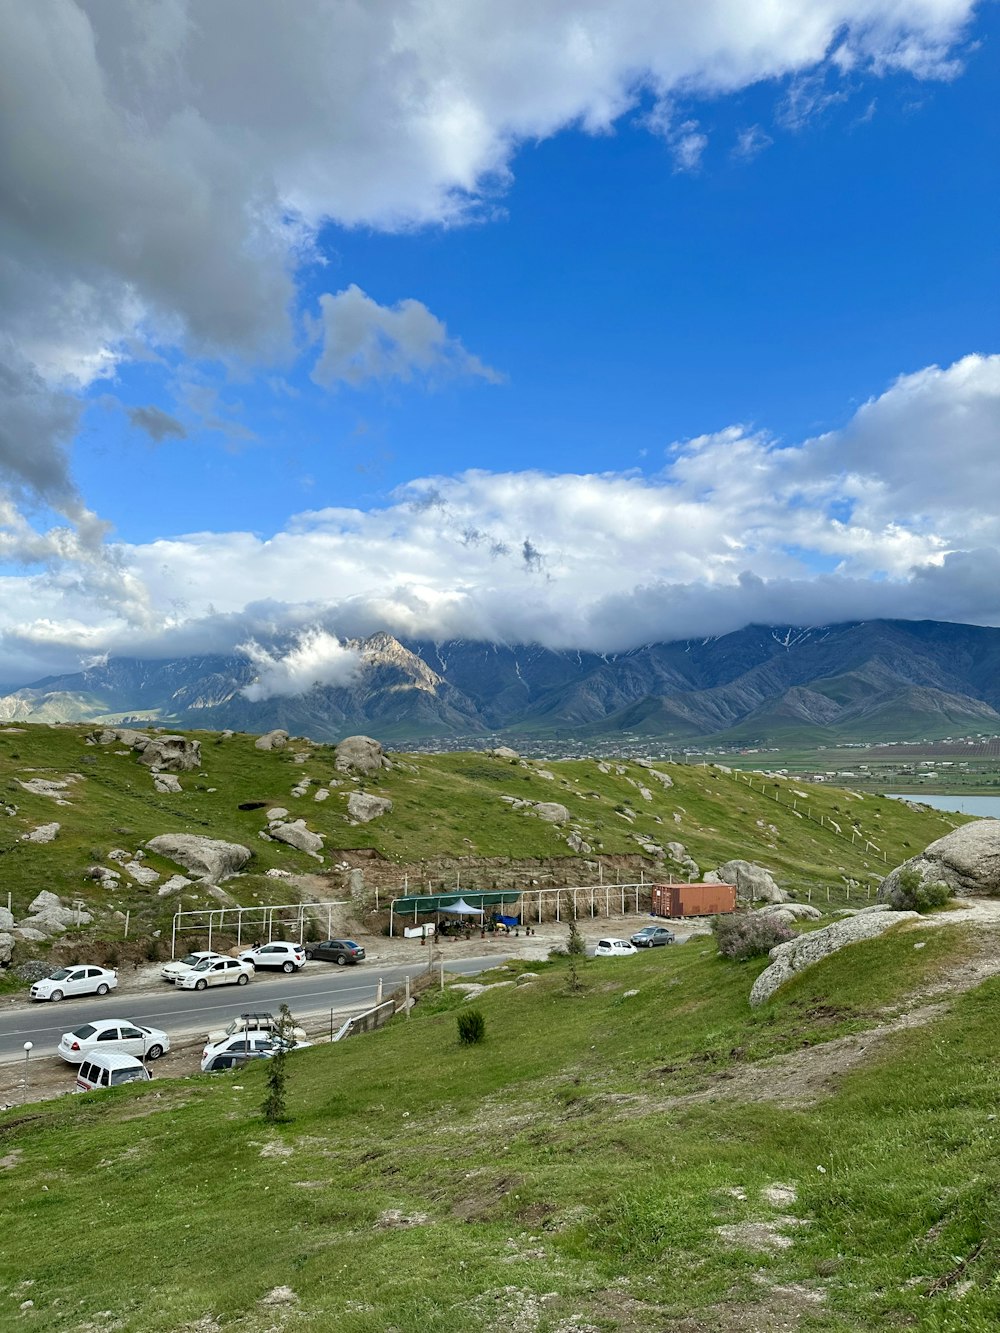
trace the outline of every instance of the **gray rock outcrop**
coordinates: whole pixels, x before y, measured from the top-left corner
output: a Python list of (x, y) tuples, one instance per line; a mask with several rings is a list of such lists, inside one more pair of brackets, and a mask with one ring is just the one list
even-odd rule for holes
[(19, 931), (32, 930), (42, 932), (46, 935), (54, 933), (61, 933), (71, 926), (79, 924), (89, 924), (93, 919), (89, 913), (80, 909), (65, 906), (56, 894), (42, 890), (29, 904), (29, 916), (19, 924)]
[(366, 823), (391, 812), (393, 805), (391, 800), (364, 793), (354, 792), (349, 795), (347, 807), (349, 816), (357, 822)]
[(14, 936), (6, 931), (0, 929), (0, 965), (4, 965), (9, 964), (12, 958), (16, 942)]
[(251, 850), (241, 845), (196, 835), (179, 833), (159, 835), (146, 844), (150, 850), (181, 866), (202, 881), (218, 883), (239, 873), (252, 858)]
[(268, 825), (269, 837), (317, 857), (323, 850), (323, 837), (307, 829), (304, 819), (290, 822), (274, 822)]
[(154, 774), (154, 785), (155, 791), (159, 794), (178, 794), (182, 792), (182, 788), (179, 781), (176, 776), (171, 773), (160, 773), (158, 772)]
[(515, 750), (506, 746), (501, 746), (486, 750), (487, 757), (491, 757), (510, 761), (517, 761), (520, 757), (519, 753)]
[(532, 811), (536, 816), (547, 822), (559, 824), (567, 823), (570, 819), (570, 812), (563, 804), (555, 802), (541, 802), (533, 804)]
[(0, 907), (0, 931), (8, 931), (14, 928), (15, 921), (12, 912), (5, 907)]
[(57, 821), (36, 828), (29, 833), (22, 836), (22, 840), (38, 844), (43, 844), (52, 842), (60, 831), (61, 826)]
[(380, 742), (366, 736), (359, 735), (346, 738), (336, 745), (334, 766), (336, 771), (343, 773), (352, 773), (367, 776), (374, 776), (384, 769), (391, 767)]
[(286, 747), (289, 737), (289, 733), (282, 729), (275, 729), (258, 737), (255, 743), (255, 748), (262, 751), (282, 750)]
[(819, 909), (809, 904), (788, 902), (779, 904), (768, 904), (755, 910), (761, 915), (774, 916), (791, 920), (800, 919), (818, 920), (822, 918), (823, 912)]
[(945, 882), (957, 897), (1000, 896), (1000, 819), (977, 819), (956, 829), (928, 845), (921, 853), (894, 869), (882, 882), (877, 895), (879, 901), (894, 907), (903, 901), (905, 892), (903, 880), (911, 872), (917, 875), (921, 884)]
[(783, 903), (788, 901), (788, 894), (779, 887), (768, 870), (756, 864), (744, 860), (734, 859), (720, 866), (716, 872), (719, 882), (736, 885), (738, 897), (750, 902), (763, 900), (772, 903)]
[(885, 912), (859, 915), (839, 921), (822, 929), (803, 935), (776, 947), (770, 951), (771, 964), (758, 977), (750, 993), (750, 1003), (754, 1008), (767, 1001), (784, 982), (813, 963), (857, 941), (875, 937), (903, 920), (920, 920), (919, 914), (914, 912)]
[(94, 744), (106, 745), (115, 743), (137, 752), (141, 763), (155, 770), (190, 771), (201, 766), (201, 749), (199, 741), (176, 735), (152, 736), (144, 732), (127, 728), (104, 728), (86, 738)]

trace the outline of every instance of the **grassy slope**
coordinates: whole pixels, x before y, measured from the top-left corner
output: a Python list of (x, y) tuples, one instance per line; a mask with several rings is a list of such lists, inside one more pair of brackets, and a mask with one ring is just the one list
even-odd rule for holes
[[(728, 1101), (676, 1101), (748, 1061), (863, 1028), (974, 948), (966, 930), (921, 928), (857, 945), (798, 978), (764, 1010), (750, 1013), (745, 997), (760, 965), (725, 964), (705, 938), (626, 961), (592, 960), (581, 965), (582, 993), (571, 991), (565, 960), (540, 966), (538, 980), (481, 996), (488, 1040), (474, 1049), (456, 1043), (456, 993), (428, 995), (412, 1016), (371, 1036), (298, 1054), (289, 1068), (289, 1123), (271, 1130), (260, 1119), (264, 1069), (71, 1099), (0, 1118), (0, 1327), (16, 1327), (19, 1302), (32, 1299), (31, 1327), (68, 1330), (98, 1327), (140, 1333), (203, 1327), (262, 1331), (285, 1323), (263, 1299), (286, 1283), (296, 1296), (291, 1328), (368, 1333), (528, 1331), (794, 1328), (824, 1330), (913, 1327), (986, 1333), (1000, 1317), (997, 1252), (995, 1025), (1000, 983), (987, 982), (929, 1027), (899, 1035), (834, 1095), (808, 1110)], [(802, 1220), (785, 1228), (792, 1245), (772, 1253), (720, 1244), (717, 1225), (772, 1220), (784, 1212)], [(779, 1181), (797, 1188), (796, 1202), (770, 1206), (760, 1192)], [(386, 1210), (396, 1210), (415, 1225), (386, 1226)]]
[[(322, 803), (314, 800), (316, 790), (335, 776), (333, 748), (300, 743), (281, 753), (256, 751), (253, 736), (239, 734), (227, 740), (200, 732), (203, 764), (200, 771), (181, 775), (182, 795), (156, 795), (150, 774), (133, 755), (84, 743), (88, 727), (27, 727), (22, 734), (0, 733), (0, 799), (18, 807), (16, 816), (0, 815), (0, 867), (18, 917), (42, 887), (101, 911), (130, 909), (137, 930), (165, 927), (174, 908), (126, 879), (112, 896), (83, 877), (85, 869), (117, 847), (133, 852), (158, 833), (184, 831), (242, 843), (254, 850), (253, 873), (227, 886), (242, 901), (281, 901), (289, 890), (263, 873), (272, 867), (315, 872), (321, 865), (303, 853), (258, 837), (265, 824), (264, 810), (240, 811), (239, 803), (254, 800), (284, 807), (326, 837), (326, 864), (336, 861), (337, 848), (373, 848), (401, 866), (439, 855), (525, 858), (567, 856), (566, 831), (502, 802), (501, 795), (566, 804), (576, 827), (599, 856), (640, 851), (637, 832), (661, 844), (679, 840), (705, 870), (736, 856), (771, 866), (786, 887), (800, 892), (832, 885), (833, 902), (842, 898), (846, 876), (868, 883), (961, 821), (960, 817), (914, 812), (897, 802), (817, 786), (802, 800), (794, 782), (755, 779), (755, 789), (718, 769), (664, 764), (675, 784), (668, 790), (636, 764), (619, 764), (604, 773), (593, 759), (524, 765), (473, 754), (413, 755), (367, 784), (346, 780)], [(394, 800), (391, 815), (357, 827), (344, 817), (348, 794), (359, 787)], [(850, 828), (852, 819), (884, 853), (885, 860), (793, 812), (792, 802)], [(70, 788), (66, 807), (22, 790), (18, 779), (63, 777), (75, 771), (84, 777)], [(52, 821), (62, 824), (55, 842), (34, 845), (21, 840), (25, 831)], [(147, 862), (166, 876), (178, 868), (150, 854)], [(292, 789), (304, 776), (313, 780), (307, 795), (293, 798)], [(188, 908), (207, 901), (196, 886), (183, 899)], [(294, 762), (295, 749), (309, 753), (304, 765)], [(653, 799), (645, 801), (635, 784), (646, 785)], [(541, 777), (540, 767), (554, 773), (555, 781)]]

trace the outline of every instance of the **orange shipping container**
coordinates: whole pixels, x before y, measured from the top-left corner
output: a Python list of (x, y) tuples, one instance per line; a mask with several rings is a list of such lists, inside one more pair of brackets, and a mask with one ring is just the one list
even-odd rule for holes
[(699, 883), (693, 884), (652, 885), (652, 911), (654, 915), (671, 918), (678, 918), (730, 913), (736, 910), (736, 889), (735, 885)]

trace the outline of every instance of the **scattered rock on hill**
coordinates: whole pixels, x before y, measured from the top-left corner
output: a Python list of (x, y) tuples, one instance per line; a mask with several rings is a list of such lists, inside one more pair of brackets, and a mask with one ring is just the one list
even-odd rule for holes
[(150, 850), (182, 866), (203, 881), (220, 882), (240, 872), (252, 856), (251, 850), (241, 845), (191, 834), (180, 833), (159, 835), (146, 844)]
[(61, 826), (57, 821), (37, 827), (29, 833), (22, 835), (22, 840), (40, 844), (52, 842), (60, 831)]
[(343, 773), (354, 773), (366, 776), (372, 776), (391, 766), (380, 743), (370, 737), (358, 735), (346, 738), (337, 744), (334, 764), (336, 771)]
[(9, 964), (12, 958), (16, 942), (14, 936), (6, 931), (0, 930), (0, 964)]
[(391, 800), (364, 793), (354, 792), (349, 795), (347, 807), (349, 816), (357, 822), (366, 823), (392, 811), (393, 805)]
[(297, 820), (289, 823), (277, 821), (268, 825), (268, 833), (274, 839), (308, 853), (313, 856), (318, 856), (323, 850), (323, 837), (308, 830), (304, 820)]
[(928, 845), (923, 852), (894, 869), (882, 882), (877, 895), (880, 902), (895, 906), (903, 901), (904, 888), (901, 879), (909, 872), (917, 872), (921, 883), (945, 882), (957, 897), (1000, 896), (1000, 819), (977, 819), (956, 829)]
[(753, 901), (764, 900), (770, 903), (783, 903), (788, 901), (788, 895), (777, 884), (769, 871), (755, 863), (734, 859), (720, 866), (714, 875), (706, 875), (706, 882), (718, 882), (736, 885), (738, 896), (746, 900)]
[(14, 926), (14, 918), (12, 912), (4, 907), (0, 907), (0, 931), (10, 931)]
[(592, 850), (591, 845), (584, 840), (578, 831), (573, 830), (567, 835), (566, 842), (571, 851), (579, 855), (588, 855)]
[(758, 977), (750, 993), (750, 1003), (754, 1008), (767, 1001), (784, 982), (813, 963), (856, 941), (875, 937), (902, 920), (920, 920), (920, 915), (915, 912), (883, 912), (859, 915), (839, 921), (824, 928), (779, 945), (770, 951), (771, 964)]
[(799, 919), (821, 919), (823, 915), (821, 910), (809, 904), (787, 902), (778, 904), (768, 904), (755, 910), (762, 915), (783, 917), (790, 920)]
[(505, 745), (486, 750), (486, 756), (511, 761), (517, 761), (520, 757), (519, 753), (515, 750)]
[(178, 794), (182, 792), (182, 788), (177, 777), (169, 773), (160, 773), (158, 772), (154, 774), (154, 788), (158, 794)]
[(85, 911), (65, 906), (56, 894), (42, 890), (29, 905), (30, 916), (20, 923), (20, 930), (35, 930), (50, 933), (61, 933), (69, 927), (78, 924), (89, 924), (93, 919), (91, 915)]
[(71, 804), (66, 798), (67, 790), (72, 783), (83, 780), (82, 774), (70, 773), (60, 780), (35, 778), (24, 781), (19, 780), (19, 785), (25, 790), (33, 794), (47, 797), (54, 800), (56, 804), (65, 805)]
[(282, 729), (275, 729), (258, 737), (255, 743), (255, 748), (262, 751), (283, 750), (287, 744), (289, 737), (289, 733)]
[(199, 741), (176, 735), (152, 736), (144, 732), (128, 728), (104, 728), (87, 736), (89, 742), (102, 745), (118, 743), (138, 752), (140, 762), (154, 770), (163, 769), (177, 771), (189, 771), (201, 765), (201, 749)]
[(570, 818), (570, 811), (563, 805), (556, 802), (541, 802), (532, 804), (532, 811), (538, 817), (548, 822), (559, 824), (567, 823)]

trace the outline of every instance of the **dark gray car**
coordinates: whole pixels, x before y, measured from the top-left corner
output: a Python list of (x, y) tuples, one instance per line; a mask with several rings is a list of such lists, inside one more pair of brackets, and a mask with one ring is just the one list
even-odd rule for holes
[(631, 936), (631, 943), (639, 948), (670, 944), (675, 942), (675, 934), (667, 928), (662, 926), (647, 926)]
[(335, 962), (339, 965), (354, 964), (365, 959), (365, 949), (352, 940), (346, 939), (336, 940), (332, 939), (304, 944), (305, 956), (307, 960), (315, 959)]

